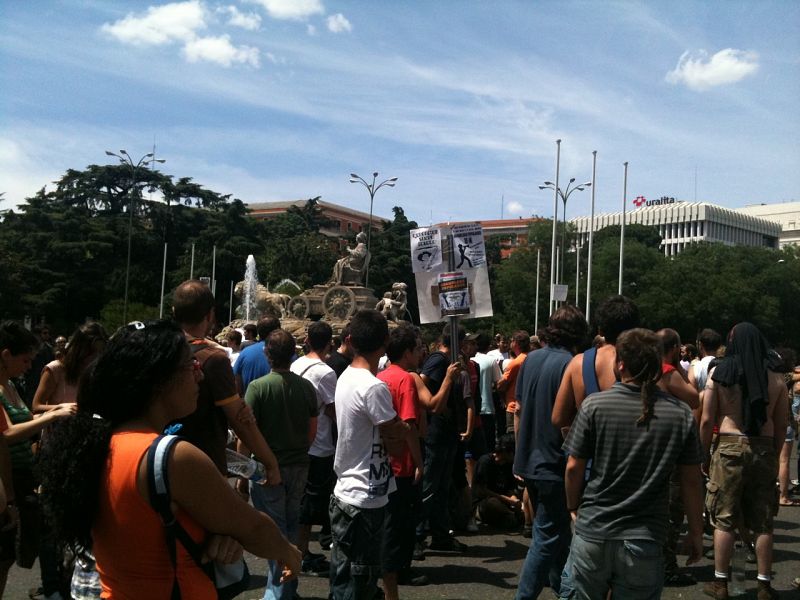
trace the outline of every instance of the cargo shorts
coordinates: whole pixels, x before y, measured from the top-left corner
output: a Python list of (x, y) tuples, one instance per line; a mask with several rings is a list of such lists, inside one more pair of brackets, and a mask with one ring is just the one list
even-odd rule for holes
[(711, 462), (705, 505), (712, 527), (723, 531), (732, 532), (742, 526), (748, 528), (756, 534), (769, 533), (773, 531), (773, 520), (778, 508), (778, 497), (776, 484), (778, 469), (777, 455), (772, 437), (741, 436), (721, 434)]

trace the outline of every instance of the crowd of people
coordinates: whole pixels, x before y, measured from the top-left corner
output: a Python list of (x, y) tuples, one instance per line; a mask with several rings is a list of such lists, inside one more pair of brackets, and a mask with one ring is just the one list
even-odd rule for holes
[[(778, 507), (799, 505), (789, 463), (800, 420), (800, 372), (789, 349), (773, 349), (754, 325), (740, 322), (724, 337), (709, 328), (699, 332), (695, 344), (683, 345), (676, 330), (644, 330), (636, 304), (621, 295), (605, 299), (595, 312), (596, 331), (591, 331), (581, 310), (566, 304), (557, 309), (541, 331), (490, 335), (447, 325), (432, 345), (425, 344), (420, 329), (404, 322), (393, 328), (378, 310), (358, 310), (337, 336), (327, 321), (310, 322), (301, 344), (272, 317), (212, 339), (215, 300), (207, 284), (191, 279), (174, 290), (172, 320), (131, 323), (110, 336), (96, 322), (81, 326), (64, 345), (51, 346), (46, 326), (31, 332), (12, 320), (0, 323), (0, 505), (0, 586), (13, 562), (30, 569), (38, 555), (42, 586), (31, 596), (54, 600), (94, 598), (230, 598), (246, 587), (249, 575), (242, 551), (268, 559), (265, 600), (299, 599), (298, 573), (328, 576), (333, 600), (399, 599), (401, 586), (430, 583), (411, 566), (428, 552), (470, 553), (455, 531), (476, 532), (479, 524), (533, 538), (519, 577), (517, 600), (535, 600), (546, 586), (563, 599), (660, 598), (663, 586), (695, 583), (690, 569), (679, 567), (678, 555), (685, 551), (689, 566), (703, 555), (703, 532), (713, 532), (714, 579), (703, 590), (711, 598), (729, 598), (730, 562), (737, 539), (750, 548), (756, 562), (758, 600), (772, 599), (772, 530)], [(253, 467), (246, 473), (232, 469), (232, 459)], [(323, 553), (310, 552), (313, 528)]]

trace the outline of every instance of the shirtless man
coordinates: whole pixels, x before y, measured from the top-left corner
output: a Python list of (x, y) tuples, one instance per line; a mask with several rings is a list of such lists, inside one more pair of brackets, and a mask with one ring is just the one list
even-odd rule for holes
[[(609, 297), (601, 303), (596, 312), (598, 331), (604, 338), (605, 344), (599, 348), (593, 348), (572, 358), (566, 369), (556, 398), (552, 416), (553, 425), (560, 428), (569, 427), (574, 419), (578, 409), (585, 398), (589, 394), (610, 389), (616, 381), (614, 370), (616, 355), (615, 345), (617, 338), (622, 332), (639, 326), (639, 311), (635, 304), (625, 296), (618, 295)], [(584, 368), (584, 357), (588, 357), (586, 370)], [(593, 363), (594, 369), (590, 368), (589, 363)]]
[(706, 507), (714, 530), (715, 580), (705, 586), (705, 594), (718, 599), (728, 599), (727, 576), (737, 528), (742, 527), (753, 531), (758, 568), (758, 600), (770, 600), (779, 596), (770, 586), (773, 542), (773, 516), (777, 511), (775, 491), (778, 467), (777, 456), (783, 441), (787, 423), (788, 395), (782, 376), (770, 369), (778, 369), (780, 361), (776, 354), (770, 352), (767, 342), (758, 329), (750, 323), (739, 323), (729, 333), (726, 354), (709, 376), (704, 394), (701, 427), (701, 439), (707, 457), (710, 450), (713, 426), (719, 424), (719, 441), (711, 459)]
[(658, 385), (664, 391), (684, 402), (693, 410), (699, 408), (699, 396), (697, 390), (690, 384), (688, 374), (680, 363), (681, 347), (680, 335), (673, 329), (664, 328), (656, 332), (662, 343), (662, 376)]

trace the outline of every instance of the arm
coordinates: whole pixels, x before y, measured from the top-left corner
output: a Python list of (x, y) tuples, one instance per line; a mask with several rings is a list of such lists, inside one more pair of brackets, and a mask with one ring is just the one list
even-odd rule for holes
[(239, 398), (227, 404), (222, 407), (229, 424), (238, 438), (266, 468), (267, 478), (267, 485), (278, 485), (281, 481), (277, 459), (259, 430), (254, 419), (245, 420), (241, 418), (241, 411), (249, 411), (249, 407)]
[(457, 363), (453, 363), (448, 368), (440, 388), (436, 395), (431, 395), (427, 385), (430, 380), (426, 375), (420, 375), (412, 373), (417, 384), (417, 391), (420, 403), (425, 408), (434, 414), (442, 412), (446, 408), (447, 401), (454, 378), (460, 367)]
[(308, 442), (310, 447), (312, 445), (316, 436), (317, 428), (317, 417), (312, 417), (309, 419)]
[(570, 362), (566, 369), (557, 394), (551, 418), (553, 426), (560, 428), (569, 427), (577, 414), (577, 407), (572, 382), (572, 375), (576, 368), (577, 361), (578, 357), (574, 357)]
[(574, 521), (577, 515), (577, 511), (582, 498), (584, 478), (587, 460), (575, 457), (571, 455), (568, 458), (565, 474), (565, 487), (567, 507)]
[[(36, 416), (30, 421), (11, 425), (2, 433), (7, 444), (12, 444), (30, 439), (39, 433), (49, 423), (73, 415), (77, 410), (77, 405), (73, 403), (62, 404), (47, 412)], [(6, 421), (10, 423), (7, 413), (3, 410)]]
[(392, 420), (379, 424), (378, 426), (380, 433), (388, 452), (393, 456), (397, 456), (401, 455), (405, 444), (411, 444), (411, 436), (416, 434), (412, 430), (409, 424), (395, 416)]
[(670, 394), (687, 404), (690, 408), (695, 409), (699, 407), (699, 396), (697, 390), (683, 378), (682, 371), (677, 369), (664, 375), (666, 391)]
[(32, 413), (38, 413), (45, 412), (53, 409), (57, 405), (50, 405), (50, 402), (54, 397), (57, 391), (57, 381), (47, 366), (43, 371), (39, 385), (35, 393), (32, 403)]
[(688, 522), (688, 531), (685, 542), (688, 547), (688, 555), (686, 566), (699, 561), (702, 556), (703, 513), (703, 484), (701, 471), (697, 464), (692, 465), (679, 465), (680, 485), (680, 491)]
[(416, 484), (421, 480), (423, 472), (423, 462), (420, 443), (419, 431), (414, 420), (405, 421), (409, 424), (411, 436), (407, 441), (415, 468), (415, 474), (414, 478)]
[[(179, 442), (175, 447), (169, 463), (170, 483), (172, 499), (207, 531), (233, 537), (248, 551), (258, 556), (279, 561), (290, 571), (289, 578), (299, 572), (301, 557), (299, 551), (288, 542), (272, 519), (254, 509), (236, 495), (207, 456), (189, 443)], [(144, 491), (147, 487), (145, 468), (140, 467), (139, 478), (139, 490)]]
[(774, 408), (773, 417), (774, 422), (773, 431), (773, 436), (776, 453), (780, 454), (782, 448), (784, 443), (788, 422), (788, 413), (789, 409), (788, 402), (788, 390), (780, 379), (777, 384), (780, 388), (779, 395)]
[(717, 402), (717, 397), (716, 384), (709, 376), (703, 396), (703, 404), (700, 425), (700, 438), (703, 450), (704, 464), (708, 464), (710, 457), (710, 450), (713, 433), (713, 428), (716, 422)]

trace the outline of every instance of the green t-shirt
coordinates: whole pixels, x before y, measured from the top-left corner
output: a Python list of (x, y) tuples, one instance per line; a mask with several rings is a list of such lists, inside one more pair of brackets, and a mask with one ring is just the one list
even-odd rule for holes
[(307, 380), (293, 373), (272, 371), (268, 374), (251, 382), (247, 389), (245, 401), (253, 410), (259, 429), (275, 455), (280, 466), (308, 464), (309, 434), (310, 419), (318, 415), (316, 394), (312, 384)]

